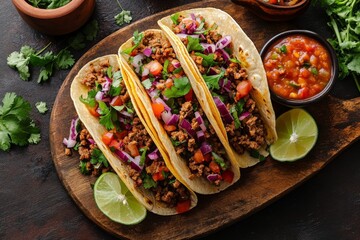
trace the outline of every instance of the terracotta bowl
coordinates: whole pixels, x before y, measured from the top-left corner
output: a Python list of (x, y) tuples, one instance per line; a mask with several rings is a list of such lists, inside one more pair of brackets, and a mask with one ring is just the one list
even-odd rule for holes
[(263, 0), (231, 0), (235, 3), (245, 7), (252, 11), (256, 15), (265, 20), (270, 21), (285, 21), (293, 19), (303, 13), (309, 7), (311, 0), (301, 0), (294, 5), (290, 6), (284, 6), (272, 4), (268, 3)]
[(70, 33), (78, 29), (86, 23), (89, 18), (92, 14), (95, 6), (95, 0), (73, 0), (64, 6), (56, 9), (42, 9), (34, 7), (26, 2), (25, 0), (12, 0), (12, 2), (15, 7), (20, 15), (27, 24), (36, 30), (42, 33), (49, 35), (62, 35)]

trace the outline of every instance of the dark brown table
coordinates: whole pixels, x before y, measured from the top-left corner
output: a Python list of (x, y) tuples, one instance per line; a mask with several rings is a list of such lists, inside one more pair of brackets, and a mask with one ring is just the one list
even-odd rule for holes
[[(16, 72), (7, 66), (6, 59), (11, 52), (17, 51), (25, 44), (40, 49), (50, 41), (54, 43), (51, 49), (55, 51), (61, 48), (64, 39), (60, 37), (55, 38), (43, 35), (31, 29), (23, 22), (10, 1), (2, 1), (0, 8), (0, 98), (2, 99), (6, 92), (14, 92), (29, 101), (33, 106), (32, 117), (40, 127), (42, 139), (39, 144), (26, 147), (12, 147), (9, 152), (0, 152), (0, 239), (114, 239), (111, 235), (99, 228), (84, 215), (70, 197), (58, 177), (51, 156), (49, 140), (49, 130), (50, 112), (58, 91), (69, 70), (59, 71), (46, 83), (39, 85), (35, 78), (28, 82), (22, 81)], [(287, 195), (264, 209), (245, 219), (203, 238), (205, 239), (230, 239), (232, 235), (239, 239), (360, 239), (360, 142), (357, 141), (338, 156), (315, 176)], [(98, 20), (100, 28), (98, 36), (83, 50), (74, 52), (76, 60), (93, 45), (119, 28), (114, 22), (113, 18), (120, 10), (115, 0), (111, 1), (98, 0), (93, 17)], [(195, 1), (177, 0), (179, 1), (141, 0), (134, 1), (121, 0), (123, 7), (133, 13), (133, 22), (160, 11)], [(326, 37), (330, 34), (326, 24), (326, 15), (322, 9), (311, 6), (304, 15), (292, 22), (300, 28), (316, 31)], [(346, 99), (360, 96), (352, 80), (338, 82), (331, 94)], [(42, 115), (35, 110), (34, 104), (39, 101), (45, 101), (49, 108), (48, 114)]]

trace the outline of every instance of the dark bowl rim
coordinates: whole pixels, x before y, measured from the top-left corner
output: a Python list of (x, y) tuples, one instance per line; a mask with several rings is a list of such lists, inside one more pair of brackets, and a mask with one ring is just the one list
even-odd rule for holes
[(280, 5), (272, 4), (269, 3), (264, 1), (265, 0), (256, 0), (256, 1), (265, 6), (269, 8), (280, 9), (296, 9), (301, 7), (311, 1), (312, 0), (299, 0), (301, 1), (295, 4), (296, 5), (288, 6), (284, 6)]
[(326, 48), (329, 52), (332, 64), (332, 73), (328, 83), (322, 91), (315, 95), (309, 98), (297, 100), (293, 100), (284, 98), (279, 96), (272, 91), (269, 86), (270, 95), (272, 99), (279, 103), (289, 106), (297, 106), (299, 107), (311, 103), (316, 102), (325, 97), (329, 92), (333, 86), (339, 74), (339, 68), (337, 56), (334, 49), (328, 41), (323, 37), (317, 33), (309, 30), (297, 29), (299, 30), (288, 30), (277, 34), (266, 41), (260, 52), (260, 54), (262, 61), (269, 48), (277, 41), (288, 36), (293, 35), (304, 35), (316, 40)]

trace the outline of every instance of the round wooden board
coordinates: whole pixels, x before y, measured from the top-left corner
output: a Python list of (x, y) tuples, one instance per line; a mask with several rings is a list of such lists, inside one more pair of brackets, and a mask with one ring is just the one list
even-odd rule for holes
[[(99, 211), (94, 201), (91, 185), (93, 178), (83, 176), (78, 169), (79, 160), (76, 154), (71, 157), (65, 155), (62, 140), (69, 135), (70, 120), (77, 115), (70, 97), (70, 86), (74, 77), (82, 66), (94, 58), (111, 53), (116, 54), (119, 46), (131, 37), (135, 30), (141, 31), (151, 28), (157, 28), (157, 20), (179, 10), (200, 7), (216, 7), (229, 13), (239, 24), (248, 36), (252, 39), (259, 50), (269, 38), (279, 32), (292, 28), (286, 23), (269, 23), (256, 18), (245, 9), (229, 1), (202, 1), (163, 12), (141, 20), (121, 29), (102, 40), (81, 57), (69, 73), (58, 93), (53, 108), (50, 121), (50, 141), (53, 160), (60, 179), (72, 198), (85, 215), (102, 228), (115, 236), (125, 239), (179, 239), (199, 237), (220, 229), (253, 213), (274, 201), (296, 187), (322, 168), (342, 150), (359, 138), (360, 134), (360, 98), (344, 101), (330, 97), (307, 109), (319, 124), (319, 135), (318, 142), (315, 147), (305, 159), (291, 164), (286, 164), (268, 160), (249, 169), (241, 169), (242, 175), (240, 181), (230, 188), (221, 193), (209, 196), (199, 196), (198, 206), (189, 212), (174, 216), (160, 216), (150, 213), (142, 223), (134, 226), (126, 226), (112, 222)], [(278, 106), (274, 105), (276, 113), (284, 110)], [(319, 112), (320, 107), (323, 111)]]

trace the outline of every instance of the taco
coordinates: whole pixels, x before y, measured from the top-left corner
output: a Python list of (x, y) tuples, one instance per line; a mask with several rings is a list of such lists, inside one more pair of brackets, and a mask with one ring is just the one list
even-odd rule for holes
[(112, 167), (137, 200), (153, 213), (161, 215), (172, 215), (188, 211), (197, 205), (197, 195), (181, 182), (169, 162), (169, 157), (162, 145), (152, 126), (147, 124), (142, 114), (129, 93), (129, 88), (123, 80), (119, 66), (117, 54), (103, 56), (91, 61), (81, 68), (71, 84), (71, 96), (80, 119), (85, 126)]
[(219, 192), (234, 184), (240, 177), (240, 171), (230, 148), (223, 144), (219, 139), (214, 128), (218, 128), (217, 124), (213, 127), (203, 110), (207, 100), (204, 96), (196, 96), (193, 91), (193, 87), (189, 78), (193, 77), (191, 72), (187, 72), (181, 65), (178, 57), (170, 43), (161, 30), (150, 29), (140, 33), (136, 31), (133, 38), (124, 43), (119, 49), (120, 63), (126, 81), (131, 87), (131, 92), (140, 108), (147, 117), (147, 121), (152, 123), (160, 138), (163, 145), (170, 157), (173, 168), (190, 188), (197, 193), (204, 194), (211, 194)]
[(254, 44), (232, 17), (223, 11), (213, 8), (200, 8), (183, 11), (160, 19), (158, 23), (170, 40), (176, 53), (180, 56), (181, 65), (187, 65), (193, 73), (197, 84), (194, 84), (194, 92), (199, 96), (203, 91), (208, 100), (208, 107), (204, 108), (207, 115), (213, 115), (221, 129), (221, 133), (231, 147), (240, 167), (247, 167), (252, 166), (264, 159), (268, 154), (268, 146), (277, 139), (275, 124), (275, 115), (270, 98), (266, 75), (261, 58)]

